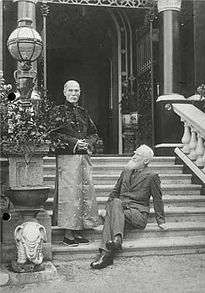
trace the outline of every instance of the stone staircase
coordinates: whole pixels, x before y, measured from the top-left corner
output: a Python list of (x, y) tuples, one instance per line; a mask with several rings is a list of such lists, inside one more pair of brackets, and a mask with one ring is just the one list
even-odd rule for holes
[[(175, 157), (155, 157), (150, 167), (160, 175), (164, 203), (165, 207), (166, 221), (169, 227), (168, 231), (164, 232), (159, 229), (155, 220), (153, 207), (151, 202), (151, 211), (148, 224), (144, 231), (134, 230), (128, 231), (123, 246), (122, 256), (132, 256), (173, 254), (192, 253), (205, 253), (205, 195), (201, 195), (201, 185), (192, 184), (192, 176), (189, 174), (183, 174), (183, 165), (175, 165)], [(129, 157), (111, 156), (92, 157), (93, 167), (93, 177), (100, 214), (105, 212), (104, 207), (109, 193), (112, 189), (123, 167), (129, 159)], [(64, 229), (57, 227), (52, 227), (52, 248), (54, 260), (67, 260), (91, 257), (96, 253), (99, 244), (102, 228), (101, 226), (93, 230), (86, 231), (86, 235), (92, 242), (88, 245), (80, 245), (77, 247), (68, 247), (60, 244), (64, 234)], [(54, 187), (55, 177), (55, 159), (52, 157), (44, 157), (44, 184)], [(53, 196), (52, 198), (52, 191), (46, 203), (46, 208), (52, 216)]]

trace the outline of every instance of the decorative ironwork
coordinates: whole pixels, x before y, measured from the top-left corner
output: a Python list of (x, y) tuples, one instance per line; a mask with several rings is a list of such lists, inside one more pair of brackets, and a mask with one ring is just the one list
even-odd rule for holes
[[(107, 7), (111, 7), (134, 8), (138, 8), (149, 9), (152, 4), (155, 1), (153, 0), (48, 0), (47, 3), (63, 4), (80, 5), (96, 6)], [(42, 3), (43, 0), (41, 0)]]
[(151, 110), (152, 106), (152, 86), (151, 73), (151, 69), (149, 69), (138, 77), (138, 88), (136, 102), (137, 111), (139, 115), (139, 121), (138, 136), (137, 134), (138, 139), (138, 143), (140, 144), (144, 143), (148, 145), (152, 145), (152, 114)]
[(148, 30), (144, 35), (137, 43), (136, 49), (137, 51), (137, 75), (139, 75), (151, 68), (151, 56), (150, 39), (150, 35)]

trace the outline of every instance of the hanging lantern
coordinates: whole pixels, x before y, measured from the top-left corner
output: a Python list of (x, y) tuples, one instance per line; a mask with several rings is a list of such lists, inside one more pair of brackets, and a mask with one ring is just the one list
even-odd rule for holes
[(37, 31), (31, 26), (32, 20), (28, 19), (25, 22), (25, 18), (23, 23), (22, 25), (20, 20), (19, 25), (10, 35), (7, 42), (8, 49), (11, 55), (20, 62), (30, 63), (36, 61), (40, 54), (41, 54), (42, 48), (43, 46), (41, 37)]

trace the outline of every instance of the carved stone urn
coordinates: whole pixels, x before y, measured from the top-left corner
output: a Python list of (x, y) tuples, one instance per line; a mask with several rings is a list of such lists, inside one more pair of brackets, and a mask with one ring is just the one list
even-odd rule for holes
[[(47, 242), (42, 243), (42, 251), (43, 259), (48, 260), (52, 260), (51, 247), (51, 219), (44, 207), (46, 201), (49, 195), (50, 187), (46, 186), (43, 181), (43, 158), (47, 153), (49, 147), (41, 148), (37, 149), (28, 162), (25, 161), (25, 157), (20, 155), (20, 153), (15, 154), (11, 152), (8, 154), (9, 164), (9, 187), (6, 191), (6, 195), (12, 204), (10, 209), (11, 219), (9, 222), (5, 222), (3, 227), (4, 235), (7, 229), (8, 234), (4, 237), (4, 241), (7, 247), (13, 244), (12, 248), (16, 244), (15, 233), (17, 226), (23, 226), (27, 223), (37, 223), (41, 226), (44, 227), (47, 235)], [(29, 264), (29, 269), (25, 268), (28, 264), (30, 260), (27, 260), (26, 264), (19, 264), (18, 261), (17, 255), (19, 255), (19, 248), (20, 246), (22, 251), (22, 245), (16, 245), (17, 251), (15, 255), (16, 261), (12, 261), (12, 267), (14, 271), (19, 272), (32, 271), (30, 267), (34, 268), (33, 264)], [(10, 255), (7, 255), (5, 261), (12, 260), (14, 259), (14, 254)], [(37, 241), (34, 245), (38, 245)]]

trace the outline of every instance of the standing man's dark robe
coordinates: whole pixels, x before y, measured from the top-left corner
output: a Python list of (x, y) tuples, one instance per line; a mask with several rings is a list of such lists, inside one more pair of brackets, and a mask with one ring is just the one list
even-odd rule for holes
[(85, 139), (89, 146), (89, 149), (92, 150), (98, 138), (96, 127), (85, 109), (79, 106), (74, 106), (70, 103), (66, 101), (64, 105), (56, 107), (55, 117), (57, 117), (56, 130), (53, 134), (53, 140), (55, 144), (55, 148), (57, 153), (57, 180), (58, 198), (56, 195), (54, 208), (55, 218), (58, 222), (56, 224), (66, 229), (75, 230), (80, 230), (92, 228), (99, 225), (99, 221), (97, 205), (94, 187), (92, 181), (92, 164), (86, 150), (78, 149), (77, 143), (79, 139)]

